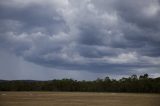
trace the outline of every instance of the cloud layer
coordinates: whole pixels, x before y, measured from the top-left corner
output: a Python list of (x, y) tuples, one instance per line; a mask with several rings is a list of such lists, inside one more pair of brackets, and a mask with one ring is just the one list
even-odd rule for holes
[(46, 67), (55, 68), (61, 70), (70, 70), (87, 71), (97, 73), (123, 74), (127, 74), (148, 72), (154, 74), (159, 73), (160, 63), (160, 1), (156, 0), (136, 0), (132, 1), (124, 0), (78, 0), (80, 1), (72, 0), (28, 0), (24, 1), (18, 0), (1, 0), (0, 5), (0, 50), (4, 50), (21, 57), (27, 61)]

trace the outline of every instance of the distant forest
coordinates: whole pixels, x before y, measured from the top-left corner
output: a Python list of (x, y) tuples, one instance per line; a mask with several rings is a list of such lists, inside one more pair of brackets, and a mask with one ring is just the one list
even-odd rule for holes
[(92, 81), (88, 81), (82, 80), (84, 81), (79, 81), (71, 79), (51, 80), (47, 81), (43, 81), (25, 80), (14, 80), (10, 81), (6, 80), (0, 80), (0, 91), (64, 91), (75, 92), (73, 91), (82, 92), (119, 92), (146, 93), (160, 93), (160, 77), (158, 78), (150, 78), (148, 74), (145, 74), (138, 77), (136, 76), (138, 75), (133, 75), (127, 78), (122, 78), (118, 80), (112, 79), (108, 78), (110, 77), (106, 77), (103, 79), (97, 78), (96, 80)]

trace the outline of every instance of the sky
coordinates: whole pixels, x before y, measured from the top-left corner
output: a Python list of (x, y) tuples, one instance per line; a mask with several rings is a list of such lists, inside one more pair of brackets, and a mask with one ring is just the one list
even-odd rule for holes
[(27, 79), (38, 80), (45, 80), (67, 78), (72, 78), (78, 80), (93, 80), (99, 77), (103, 78), (108, 75), (112, 78), (119, 78), (129, 76), (133, 74), (139, 75), (147, 73), (152, 77), (160, 77), (160, 4), (160, 0), (0, 0), (0, 79), (13, 80)]

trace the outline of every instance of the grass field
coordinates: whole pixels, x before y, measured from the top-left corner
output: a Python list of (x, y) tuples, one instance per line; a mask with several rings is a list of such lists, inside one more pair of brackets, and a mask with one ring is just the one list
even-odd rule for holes
[(160, 106), (160, 95), (156, 94), (138, 94), (120, 93), (79, 93), (61, 92), (0, 92), (0, 106)]

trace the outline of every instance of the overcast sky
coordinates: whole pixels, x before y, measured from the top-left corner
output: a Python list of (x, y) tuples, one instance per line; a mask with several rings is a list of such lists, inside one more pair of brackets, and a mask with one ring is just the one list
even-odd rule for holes
[(113, 78), (119, 78), (123, 76), (129, 76), (136, 73), (138, 75), (146, 73), (150, 74), (153, 77), (160, 77), (160, 0), (0, 0), (0, 79), (25, 79), (42, 80), (67, 78), (71, 78), (79, 80), (92, 80), (101, 77), (110, 76)]

